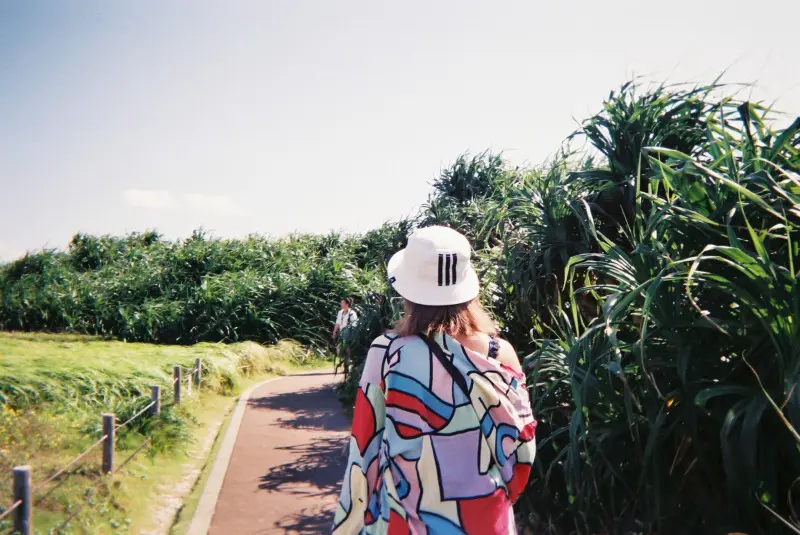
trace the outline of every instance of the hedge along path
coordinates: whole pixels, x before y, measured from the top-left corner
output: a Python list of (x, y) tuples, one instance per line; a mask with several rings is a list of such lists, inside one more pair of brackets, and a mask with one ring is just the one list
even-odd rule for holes
[[(324, 370), (293, 375), (271, 380), (255, 388), (244, 402), (244, 412), (210, 523), (202, 515), (209, 515), (210, 511), (202, 511), (202, 498), (189, 535), (207, 532), (211, 534), (322, 533), (330, 530), (346, 461), (346, 447), (351, 423), (335, 395), (334, 386), (341, 376), (334, 376), (331, 371)], [(214, 485), (213, 473), (206, 485), (207, 490)], [(226, 461), (218, 458), (217, 463)]]

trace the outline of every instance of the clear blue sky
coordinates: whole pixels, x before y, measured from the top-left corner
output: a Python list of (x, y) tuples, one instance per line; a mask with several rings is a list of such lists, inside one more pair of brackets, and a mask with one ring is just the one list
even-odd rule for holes
[(634, 74), (672, 81), (709, 81), (726, 68), (729, 82), (758, 82), (756, 97), (778, 99), (778, 107), (790, 113), (800, 113), (800, 63), (796, 47), (800, 3), (796, 0), (677, 0), (666, 2), (572, 0), (567, 2), (317, 0), (313, 1), (76, 1), (0, 0), (0, 259), (8, 260), (30, 249), (65, 246), (74, 232), (118, 233), (155, 228), (171, 238), (184, 236), (200, 225), (220, 236), (239, 236), (254, 232), (277, 235), (293, 231), (361, 230), (412, 212), (426, 199), (433, 176), (462, 151), (505, 150), (512, 161), (537, 163), (552, 153), (580, 120), (597, 110), (604, 96)]

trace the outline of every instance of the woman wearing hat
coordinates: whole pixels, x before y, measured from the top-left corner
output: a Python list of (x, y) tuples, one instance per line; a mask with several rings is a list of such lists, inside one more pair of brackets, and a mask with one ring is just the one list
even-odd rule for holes
[(394, 534), (463, 533), (481, 535), (516, 533), (512, 505), (527, 483), (535, 451), (535, 425), (520, 364), (512, 346), (496, 337), (497, 328), (478, 303), (479, 281), (470, 261), (470, 245), (464, 236), (446, 227), (430, 227), (417, 230), (409, 239), (408, 246), (391, 259), (388, 269), (391, 284), (405, 300), (405, 314), (392, 331), (374, 341), (368, 353), (357, 394), (348, 462), (334, 522), (334, 534)]

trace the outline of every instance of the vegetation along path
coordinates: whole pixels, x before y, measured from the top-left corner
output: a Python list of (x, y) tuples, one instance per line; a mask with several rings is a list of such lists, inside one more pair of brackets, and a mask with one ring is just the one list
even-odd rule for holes
[(334, 386), (337, 379), (329, 370), (289, 376), (266, 383), (251, 393), (210, 527), (210, 534), (318, 533), (327, 532), (332, 522), (346, 458), (345, 446), (349, 432), (350, 423), (335, 395)]

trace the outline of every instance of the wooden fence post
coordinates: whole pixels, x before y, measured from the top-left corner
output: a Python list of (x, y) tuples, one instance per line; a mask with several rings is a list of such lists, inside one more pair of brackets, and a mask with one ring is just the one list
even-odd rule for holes
[(161, 412), (161, 387), (157, 385), (152, 386), (152, 401), (154, 404), (150, 410), (150, 416), (159, 416)]
[(180, 366), (176, 365), (173, 370), (174, 396), (175, 404), (181, 404), (181, 389), (182, 371)]
[(115, 432), (115, 418), (114, 414), (103, 414), (103, 433), (106, 437), (103, 446), (102, 470), (104, 474), (112, 473), (114, 466)]
[(22, 535), (31, 535), (33, 532), (33, 524), (32, 515), (33, 511), (31, 480), (31, 466), (19, 466), (13, 468), (14, 504), (21, 499), (21, 503), (14, 513), (14, 530)]
[(195, 360), (195, 364), (193, 372), (193, 379), (195, 387), (199, 388), (200, 384), (201, 376), (201, 366), (202, 366), (200, 357)]

